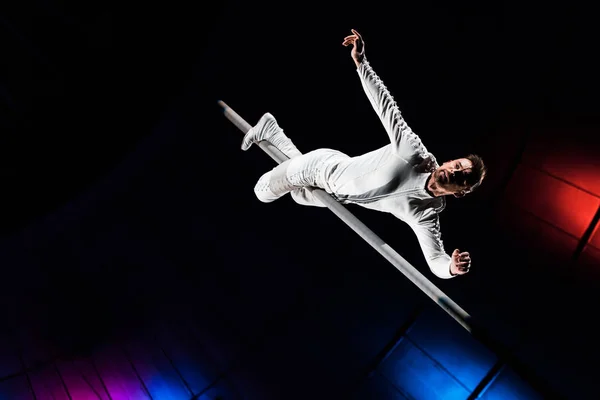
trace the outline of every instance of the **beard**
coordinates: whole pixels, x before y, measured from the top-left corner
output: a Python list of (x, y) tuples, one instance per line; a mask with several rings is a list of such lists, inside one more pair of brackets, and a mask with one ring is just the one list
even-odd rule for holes
[(438, 186), (443, 187), (449, 182), (448, 177), (443, 169), (439, 169), (436, 171), (435, 178), (435, 182)]
[(438, 189), (442, 189), (446, 191), (452, 192), (456, 190), (456, 186), (453, 182), (452, 184), (450, 175), (446, 171), (442, 169), (437, 169), (434, 174), (434, 180), (433, 185)]
[(455, 193), (460, 191), (466, 189), (463, 185), (457, 184), (455, 180), (450, 175), (448, 172), (442, 169), (437, 169), (434, 174), (434, 178), (433, 183), (437, 189), (442, 189), (451, 193)]

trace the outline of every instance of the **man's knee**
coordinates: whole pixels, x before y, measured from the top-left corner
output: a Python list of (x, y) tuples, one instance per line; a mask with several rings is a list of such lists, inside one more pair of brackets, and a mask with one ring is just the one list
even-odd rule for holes
[(270, 171), (262, 175), (255, 186), (254, 190), (255, 194), (260, 201), (266, 203), (272, 202), (298, 187), (290, 183), (286, 174), (290, 160), (288, 160), (274, 168)]
[(272, 171), (268, 171), (260, 177), (256, 184), (254, 188), (254, 192), (256, 196), (261, 202), (266, 203), (272, 202), (278, 198), (270, 189), (269, 184), (271, 177)]
[(282, 195), (298, 187), (292, 184), (287, 177), (287, 171), (291, 161), (292, 160), (288, 159), (273, 169), (271, 175), (269, 184), (270, 188), (273, 193)]

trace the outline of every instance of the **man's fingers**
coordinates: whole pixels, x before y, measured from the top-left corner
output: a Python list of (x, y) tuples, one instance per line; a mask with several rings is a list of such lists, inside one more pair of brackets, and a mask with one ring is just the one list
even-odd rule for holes
[(452, 256), (458, 260), (462, 261), (467, 260), (471, 261), (470, 260), (470, 253), (468, 252), (461, 252), (457, 249), (453, 252)]
[(457, 269), (462, 272), (464, 273), (469, 272), (470, 268), (469, 266), (466, 266), (462, 267), (458, 267)]
[(467, 252), (461, 252), (459, 249), (455, 249), (452, 255), (455, 262), (456, 269), (462, 274), (469, 272), (471, 263), (470, 254)]
[(356, 41), (355, 40), (351, 40), (349, 41), (345, 41), (343, 44), (344, 46), (353, 45), (353, 46), (356, 45)]
[(354, 29), (351, 29), (351, 30), (358, 38), (358, 39), (362, 40), (362, 38), (360, 34)]

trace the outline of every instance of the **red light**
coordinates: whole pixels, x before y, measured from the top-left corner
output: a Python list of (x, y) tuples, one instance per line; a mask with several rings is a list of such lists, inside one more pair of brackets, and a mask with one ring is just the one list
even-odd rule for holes
[(600, 199), (586, 192), (543, 172), (521, 164), (514, 173), (506, 192), (508, 200), (519, 207), (524, 209), (543, 220), (576, 237), (580, 238), (589, 226), (596, 212), (600, 206)]

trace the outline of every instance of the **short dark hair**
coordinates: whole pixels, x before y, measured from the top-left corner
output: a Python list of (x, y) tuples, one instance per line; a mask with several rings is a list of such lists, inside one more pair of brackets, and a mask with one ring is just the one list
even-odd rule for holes
[(471, 184), (469, 191), (471, 192), (475, 190), (476, 188), (480, 186), (487, 173), (487, 168), (484, 163), (481, 157), (472, 153), (465, 157), (465, 158), (471, 161), (472, 165), (472, 172), (470, 175), (469, 183)]

